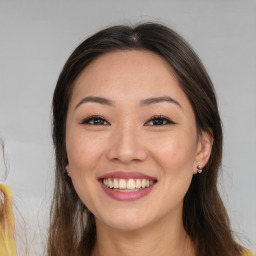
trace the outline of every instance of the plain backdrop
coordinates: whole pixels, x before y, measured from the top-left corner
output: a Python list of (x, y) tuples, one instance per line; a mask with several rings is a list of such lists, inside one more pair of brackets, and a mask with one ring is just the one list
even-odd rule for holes
[(18, 234), (26, 226), (29, 249), (32, 255), (42, 255), (49, 211), (49, 199), (52, 191), (54, 159), (51, 137), (51, 100), (56, 81), (64, 63), (74, 48), (88, 36), (107, 26), (119, 24), (134, 24), (144, 21), (152, 21), (161, 22), (177, 31), (191, 44), (204, 63), (215, 85), (224, 129), (224, 154), (222, 172), (219, 183), (220, 190), (230, 215), (233, 228), (241, 238), (243, 244), (256, 251), (256, 169), (255, 165), (256, 153), (256, 0), (174, 0), (158, 1), (146, 0), (142, 1), (136, 0), (123, 1), (119, 0), (86, 1), (24, 1), (0, 0), (0, 138), (4, 140), (8, 171), (8, 177), (4, 181), (4, 166), (2, 161), (0, 167), (1, 181), (12, 186), (18, 222), (17, 226)]

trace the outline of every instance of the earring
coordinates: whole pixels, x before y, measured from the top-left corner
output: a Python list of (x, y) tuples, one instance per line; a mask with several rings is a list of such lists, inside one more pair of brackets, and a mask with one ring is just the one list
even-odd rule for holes
[(200, 175), (202, 172), (203, 171), (201, 166), (199, 164), (197, 167), (197, 171)]
[(65, 167), (65, 168), (68, 175), (69, 175), (70, 177), (71, 173), (68, 166)]

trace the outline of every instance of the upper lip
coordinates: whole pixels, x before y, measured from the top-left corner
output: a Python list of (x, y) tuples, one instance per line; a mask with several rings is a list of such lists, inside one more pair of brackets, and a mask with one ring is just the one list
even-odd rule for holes
[(157, 180), (156, 178), (142, 173), (136, 172), (116, 171), (118, 172), (110, 172), (100, 176), (98, 179), (116, 178), (123, 179), (142, 179)]

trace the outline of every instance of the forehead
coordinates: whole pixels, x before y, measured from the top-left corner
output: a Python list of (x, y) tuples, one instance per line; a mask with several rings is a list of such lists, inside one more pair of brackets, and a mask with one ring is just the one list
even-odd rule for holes
[(133, 100), (155, 96), (161, 96), (166, 95), (179, 98), (186, 98), (186, 96), (180, 87), (174, 72), (169, 64), (161, 57), (156, 54), (149, 51), (135, 50), (120, 50), (104, 54), (97, 58), (84, 69), (75, 81), (72, 99), (81, 97), (94, 95), (101, 96), (106, 96), (106, 95), (114, 100)]

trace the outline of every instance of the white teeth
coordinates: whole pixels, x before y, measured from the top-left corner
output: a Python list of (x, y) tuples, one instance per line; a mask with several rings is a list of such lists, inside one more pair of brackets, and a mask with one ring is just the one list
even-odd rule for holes
[(125, 190), (126, 192), (135, 191), (136, 191), (141, 188), (143, 189), (147, 187), (149, 187), (154, 184), (154, 182), (153, 180), (145, 179), (126, 179), (110, 178), (106, 178), (108, 179), (103, 179), (103, 184), (110, 188), (112, 188), (116, 190)]
[(126, 186), (127, 189), (135, 189), (135, 181), (133, 179), (129, 179)]
[(124, 179), (120, 179), (119, 182), (119, 188), (122, 189), (126, 189), (127, 188), (126, 181)]
[(138, 179), (136, 181), (136, 188), (140, 188), (141, 186), (141, 181), (142, 180)]
[(115, 177), (114, 182), (114, 188), (118, 188), (119, 186), (118, 185), (118, 181)]
[(105, 185), (109, 187), (109, 183), (107, 179), (104, 179), (103, 181), (104, 185)]
[(142, 179), (141, 186), (143, 188), (147, 187), (146, 186), (146, 180), (144, 179)]
[(112, 181), (109, 177), (108, 181), (110, 189), (111, 188), (115, 187), (114, 186)]

